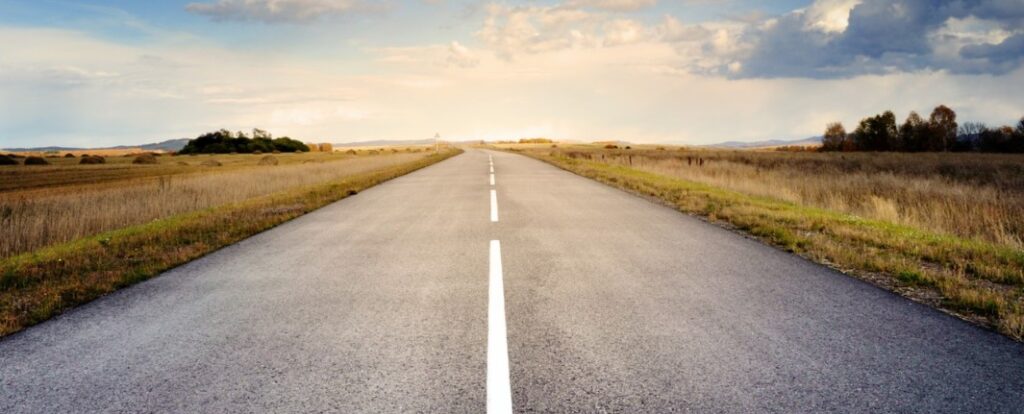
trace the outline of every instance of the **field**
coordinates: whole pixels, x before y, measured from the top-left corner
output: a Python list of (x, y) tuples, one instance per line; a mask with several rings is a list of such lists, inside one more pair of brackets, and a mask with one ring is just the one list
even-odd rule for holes
[(260, 155), (160, 156), (155, 164), (133, 165), (133, 156), (111, 157), (102, 165), (77, 165), (74, 158), (53, 158), (50, 166), (0, 166), (4, 187), (0, 191), (0, 227), (4, 234), (0, 241), (0, 337), (48, 318), (63, 310), (148, 277), (386, 180), (411, 172), (459, 153), (455, 148), (442, 148), (440, 153), (403, 149), (380, 151)]
[(1000, 331), (1017, 339), (1024, 338), (1024, 169), (1024, 157), (1017, 155), (975, 154), (822, 153), (806, 152), (691, 150), (682, 148), (639, 147), (629, 150), (588, 145), (530, 146), (505, 145), (500, 148), (526, 154), (588, 177), (665, 202), (685, 212), (728, 226), (863, 279)]

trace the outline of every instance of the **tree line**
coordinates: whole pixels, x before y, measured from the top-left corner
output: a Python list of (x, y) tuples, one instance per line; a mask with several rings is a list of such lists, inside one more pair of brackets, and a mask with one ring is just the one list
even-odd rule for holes
[(895, 115), (890, 111), (861, 120), (857, 127), (852, 133), (848, 133), (842, 124), (837, 122), (828, 124), (823, 139), (822, 151), (884, 151), (907, 152), (979, 152), (1024, 153), (1024, 117), (1014, 126), (1005, 126), (992, 128), (980, 123), (968, 122), (961, 125), (957, 123), (956, 113), (944, 104), (934, 109), (927, 120), (913, 111), (903, 123), (898, 125)]
[(268, 132), (258, 129), (254, 129), (251, 137), (240, 131), (235, 133), (222, 129), (215, 132), (207, 133), (189, 141), (179, 153), (184, 154), (200, 154), (217, 153), (221, 154), (232, 153), (306, 152), (310, 150), (308, 146), (300, 141), (285, 137), (275, 138)]

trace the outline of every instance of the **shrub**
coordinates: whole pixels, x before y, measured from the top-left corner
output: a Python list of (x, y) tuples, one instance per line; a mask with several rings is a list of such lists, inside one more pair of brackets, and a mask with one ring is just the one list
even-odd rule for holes
[(78, 164), (89, 164), (93, 165), (98, 164), (105, 164), (105, 158), (99, 156), (95, 156), (83, 155)]
[(226, 130), (222, 130), (205, 134), (189, 141), (180, 152), (188, 154), (197, 153), (219, 153), (223, 154), (230, 153), (251, 153), (255, 151), (268, 152), (272, 151), (291, 152), (307, 152), (311, 149), (301, 142), (287, 137), (274, 138), (264, 130), (253, 130), (253, 134), (251, 138), (243, 132), (233, 133)]
[(36, 156), (29, 156), (31, 157), (27, 157), (25, 161), (25, 165), (49, 165), (49, 162), (44, 159), (44, 158)]
[(200, 165), (206, 167), (218, 167), (222, 166), (222, 163), (217, 160), (213, 159), (209, 159), (202, 162)]
[(279, 164), (279, 162), (277, 158), (271, 155), (267, 155), (263, 157), (259, 160), (259, 165), (264, 166), (275, 166)]
[(19, 162), (12, 158), (8, 156), (4, 155), (0, 155), (0, 165), (19, 165)]
[(156, 158), (153, 154), (147, 154), (142, 154), (135, 157), (132, 164), (157, 164), (158, 162)]

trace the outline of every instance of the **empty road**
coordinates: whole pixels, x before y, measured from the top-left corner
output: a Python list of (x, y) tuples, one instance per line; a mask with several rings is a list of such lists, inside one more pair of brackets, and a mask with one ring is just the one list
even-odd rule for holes
[(0, 413), (195, 412), (458, 412), (721, 412), (725, 413), (798, 412), (1024, 412), (1024, 346), (813, 263), (658, 205), (518, 155), (470, 150), (458, 157), (383, 184), (0, 341)]

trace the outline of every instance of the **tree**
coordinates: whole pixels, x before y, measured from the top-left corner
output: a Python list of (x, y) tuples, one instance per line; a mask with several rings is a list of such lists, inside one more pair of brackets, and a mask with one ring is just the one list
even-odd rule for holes
[(285, 137), (272, 139), (270, 134), (259, 129), (254, 130), (254, 138), (250, 138), (242, 132), (233, 133), (223, 129), (218, 131), (204, 134), (190, 141), (186, 145), (179, 153), (185, 154), (208, 153), (244, 153), (281, 151), (282, 152), (306, 152), (310, 149), (301, 142)]
[(954, 151), (974, 151), (979, 149), (980, 136), (987, 128), (984, 124), (976, 122), (966, 122), (960, 126), (958, 131), (957, 140), (954, 146)]
[(867, 151), (887, 151), (891, 150), (891, 145), (898, 137), (898, 129), (896, 125), (895, 115), (890, 111), (886, 111), (885, 113), (871, 117), (863, 119), (853, 134), (854, 141), (858, 150)]
[(956, 141), (958, 126), (956, 120), (956, 113), (951, 109), (944, 105), (940, 105), (932, 111), (929, 121), (930, 132), (928, 139), (927, 149), (931, 151), (947, 151), (952, 150)]
[(842, 151), (844, 143), (847, 139), (847, 133), (843, 125), (838, 122), (828, 124), (822, 140), (822, 151)]
[(923, 151), (925, 148), (923, 141), (927, 133), (928, 124), (916, 113), (912, 111), (906, 120), (899, 128), (899, 150), (912, 152)]

